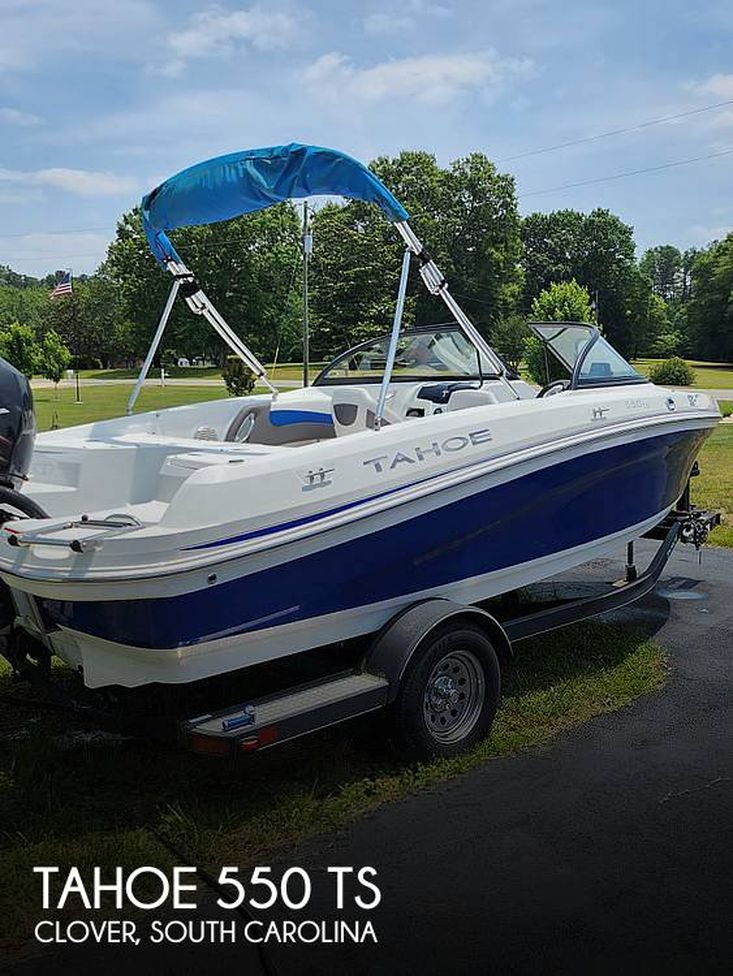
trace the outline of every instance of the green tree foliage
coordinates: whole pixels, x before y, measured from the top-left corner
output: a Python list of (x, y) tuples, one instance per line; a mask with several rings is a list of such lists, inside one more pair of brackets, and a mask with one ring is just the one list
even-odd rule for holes
[(526, 344), (531, 334), (523, 316), (516, 313), (507, 316), (494, 327), (491, 338), (492, 345), (505, 363), (513, 370), (517, 371), (525, 354)]
[(42, 312), (48, 300), (48, 288), (39, 286), (13, 285), (9, 283), (0, 285), (0, 328), (8, 326), (15, 321), (33, 327), (37, 332), (41, 327)]
[(8, 361), (21, 372), (30, 377), (40, 368), (42, 361), (42, 353), (34, 331), (30, 326), (15, 322), (0, 330), (0, 356)]
[(695, 373), (691, 366), (683, 359), (675, 356), (656, 364), (650, 371), (650, 380), (654, 383), (659, 385), (680, 386), (688, 386), (693, 384), (695, 380)]
[[(195, 272), (198, 282), (234, 330), (263, 358), (271, 358), (286, 332), (294, 337), (299, 334), (300, 302), (298, 288), (293, 286), (293, 270), (299, 268), (299, 223), (294, 207), (286, 204), (222, 223), (181, 229), (170, 236), (182, 257)], [(110, 246), (103, 270), (118, 290), (122, 316), (129, 325), (128, 342), (136, 354), (141, 355), (148, 346), (172, 283), (171, 276), (158, 266), (149, 251), (141, 226), (139, 210), (124, 214), (118, 225), (116, 237)], [(206, 321), (191, 313), (182, 300), (176, 303), (166, 334), (166, 344), (190, 359), (198, 356), (224, 358), (225, 348)]]
[(698, 254), (692, 268), (692, 297), (688, 309), (690, 338), (696, 355), (704, 359), (729, 362), (733, 360), (733, 231), (724, 239), (711, 245), (709, 249)]
[(633, 229), (607, 210), (596, 209), (587, 214), (568, 209), (547, 213), (532, 213), (522, 223), (522, 234), (526, 280), (523, 298), (523, 308), (530, 310), (534, 299), (554, 282), (575, 280), (587, 289), (595, 307), (596, 317), (610, 341), (623, 353), (631, 353), (643, 321), (646, 305), (643, 296), (645, 281), (647, 293), (650, 287), (647, 277), (641, 278), (635, 262)]
[(685, 343), (685, 337), (680, 330), (671, 329), (660, 333), (655, 340), (651, 348), (651, 352), (653, 356), (666, 359), (676, 356), (682, 351)]
[(533, 318), (538, 321), (577, 322), (591, 322), (593, 316), (590, 297), (587, 289), (572, 279), (564, 282), (554, 282), (534, 299), (531, 310)]
[(40, 369), (44, 376), (56, 384), (62, 379), (64, 372), (69, 366), (72, 358), (71, 353), (58, 334), (53, 329), (49, 329), (44, 336), (40, 348)]
[(70, 350), (75, 368), (98, 368), (104, 366), (117, 365), (133, 357), (129, 348), (118, 288), (108, 275), (102, 273), (74, 282), (74, 295), (47, 299), (41, 310), (39, 328), (43, 334), (50, 330), (56, 332), (62, 341)]
[(653, 292), (667, 304), (681, 299), (684, 282), (683, 267), (683, 256), (681, 251), (673, 245), (665, 244), (656, 246), (645, 251), (639, 263), (640, 270), (649, 278)]
[[(413, 227), (480, 328), (487, 334), (513, 309), (521, 289), (519, 221), (512, 177), (497, 172), (493, 164), (481, 153), (474, 153), (442, 169), (432, 154), (406, 150), (395, 158), (379, 157), (370, 167), (408, 209)], [(313, 295), (314, 350), (331, 353), (388, 329), (393, 312), (403, 247), (394, 230), (376, 207), (354, 201), (340, 207), (333, 205), (322, 208), (314, 217)], [(413, 264), (404, 321), (421, 324), (443, 320), (448, 314), (440, 301), (427, 293)]]

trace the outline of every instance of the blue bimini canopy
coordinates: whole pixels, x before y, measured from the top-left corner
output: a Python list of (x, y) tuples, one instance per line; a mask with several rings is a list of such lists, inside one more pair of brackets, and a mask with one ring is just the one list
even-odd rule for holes
[(292, 143), (288, 145), (242, 151), (218, 157), (196, 164), (171, 177), (144, 197), (142, 201), (143, 224), (152, 253), (158, 261), (181, 261), (165, 232), (184, 226), (208, 224), (266, 208), (287, 200), (316, 195), (341, 196), (377, 204), (391, 222), (406, 221), (409, 215), (392, 194), (366, 166), (346, 154), (327, 148)]

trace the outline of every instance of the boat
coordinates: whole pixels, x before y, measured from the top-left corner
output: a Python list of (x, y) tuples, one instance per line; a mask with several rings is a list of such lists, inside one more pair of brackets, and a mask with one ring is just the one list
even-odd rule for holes
[[(683, 493), (699, 448), (720, 418), (716, 402), (703, 392), (660, 388), (638, 373), (590, 323), (535, 323), (533, 332), (564, 376), (536, 391), (509, 369), (456, 302), (443, 275), (414, 232), (406, 210), (366, 166), (336, 150), (293, 144), (220, 156), (184, 170), (156, 187), (142, 202), (143, 222), (152, 253), (172, 279), (172, 289), (131, 399), (131, 408), (153, 360), (176, 297), (182, 298), (252, 370), (267, 392), (139, 414), (39, 434), (33, 447), (28, 390), (7, 365), (0, 375), (8, 422), (0, 504), (9, 505), (0, 537), (3, 626), (35, 657), (55, 655), (81, 672), (88, 688), (189, 683), (375, 632), (404, 608), (435, 595), (470, 605), (547, 578), (614, 551), (660, 524)], [(217, 311), (167, 235), (178, 226), (210, 223), (313, 194), (362, 200), (381, 208), (405, 246), (391, 330), (340, 355), (306, 388), (279, 392), (255, 354)], [(405, 329), (402, 322), (408, 276), (413, 263), (428, 290), (443, 301), (449, 321)]]

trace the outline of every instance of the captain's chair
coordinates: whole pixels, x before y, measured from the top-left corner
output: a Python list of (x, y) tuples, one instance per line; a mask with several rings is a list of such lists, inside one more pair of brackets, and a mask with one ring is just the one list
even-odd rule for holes
[[(376, 397), (368, 390), (363, 387), (333, 387), (333, 408), (334, 424), (337, 436), (374, 428), (377, 403)], [(399, 422), (401, 418), (386, 403), (382, 423), (386, 425)]]
[(448, 401), (448, 410), (451, 412), (477, 406), (482, 406), (495, 404), (499, 402), (495, 394), (488, 390), (482, 389), (466, 388), (464, 389), (458, 389), (452, 392)]

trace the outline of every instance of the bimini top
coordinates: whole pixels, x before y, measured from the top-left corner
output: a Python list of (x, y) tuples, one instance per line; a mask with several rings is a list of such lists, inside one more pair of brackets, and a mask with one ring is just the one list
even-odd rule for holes
[(213, 158), (190, 167), (171, 177), (144, 197), (142, 201), (143, 224), (152, 253), (158, 261), (180, 260), (165, 232), (184, 226), (208, 224), (266, 208), (287, 200), (316, 195), (334, 195), (376, 203), (392, 223), (407, 220), (409, 215), (402, 205), (367, 167), (346, 154), (328, 148), (292, 143), (288, 145), (241, 151)]

